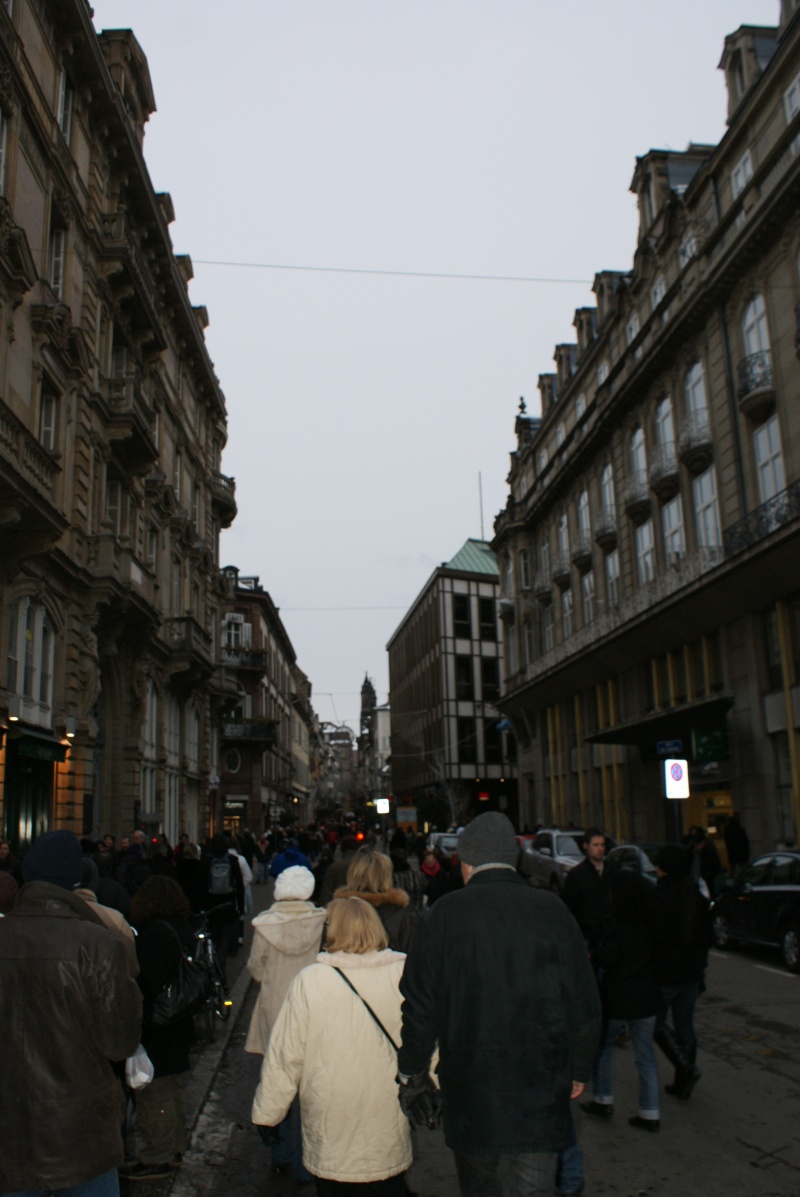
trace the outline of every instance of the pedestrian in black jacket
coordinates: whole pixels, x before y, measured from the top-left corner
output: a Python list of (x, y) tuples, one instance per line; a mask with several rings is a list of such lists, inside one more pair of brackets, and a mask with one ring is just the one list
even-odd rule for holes
[(445, 1140), (455, 1155), (462, 1194), (524, 1192), (532, 1197), (552, 1195), (557, 1153), (573, 1139), (569, 1099), (579, 1097), (590, 1072), (599, 1033), (599, 1000), (585, 946), (573, 919), (556, 896), (528, 887), (515, 870), (518, 847), (511, 822), (499, 812), (489, 812), (472, 821), (461, 834), (458, 852), (466, 887), (441, 897), (420, 923), (410, 947), (401, 986), (404, 997), (402, 1043), (399, 1058), (401, 1104), (410, 1101), (418, 1085), (423, 1083), (436, 1043), (440, 1053), (438, 1072), (443, 1098)]
[(148, 1023), (149, 1010), (162, 989), (176, 980), (184, 953), (190, 955), (195, 943), (189, 922), (189, 904), (183, 891), (173, 879), (163, 875), (154, 875), (146, 880), (134, 896), (131, 913), (138, 933), (136, 947), (140, 970), (138, 979), (144, 1000), (142, 1043), (154, 1067), (154, 1079), (136, 1094), (136, 1134), (138, 1146), (138, 1160), (123, 1167), (119, 1174), (130, 1180), (152, 1180), (168, 1177), (172, 1166), (180, 1163), (188, 1143), (182, 1083), (178, 1077), (190, 1069), (189, 1052), (193, 1037), (193, 1020), (190, 1014), (165, 1027), (155, 1027)]
[(688, 1099), (701, 1075), (696, 1067), (697, 1037), (694, 1026), (694, 1010), (702, 985), (711, 939), (711, 927), (708, 903), (689, 876), (691, 860), (687, 849), (678, 845), (664, 845), (655, 859), (658, 876), (657, 892), (657, 941), (656, 966), (662, 1001), (655, 1031), (655, 1040), (675, 1068), (674, 1081), (665, 1087), (668, 1093), (682, 1099)]
[(564, 899), (575, 917), (591, 953), (596, 947), (609, 910), (608, 888), (604, 878), (604, 859), (606, 851), (606, 837), (602, 831), (592, 827), (584, 834), (583, 848), (586, 855), (584, 861), (570, 870), (566, 877), (564, 887)]
[(661, 1006), (661, 997), (656, 978), (655, 949), (655, 895), (651, 884), (628, 870), (615, 870), (609, 877), (610, 911), (595, 952), (603, 1006), (604, 1028), (602, 1045), (595, 1064), (593, 1079), (594, 1099), (581, 1107), (589, 1114), (604, 1118), (612, 1117), (614, 1096), (614, 1040), (627, 1028), (630, 1032), (639, 1082), (639, 1106), (637, 1114), (628, 1120), (633, 1128), (654, 1132), (660, 1130), (660, 1102), (658, 1070), (653, 1044), (656, 1016)]

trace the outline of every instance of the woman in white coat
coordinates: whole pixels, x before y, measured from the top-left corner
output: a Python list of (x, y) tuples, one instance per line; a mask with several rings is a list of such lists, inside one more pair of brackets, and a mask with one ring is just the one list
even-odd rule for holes
[[(252, 920), (254, 934), (247, 969), (261, 985), (244, 1046), (246, 1051), (265, 1055), (269, 1044), (270, 1034), (292, 980), (301, 970), (315, 961), (320, 948), (326, 914), (324, 909), (315, 906), (310, 899), (315, 885), (314, 875), (303, 866), (293, 866), (283, 871), (276, 879), (273, 905)], [(300, 1145), (299, 1109), (296, 1103), (280, 1126), (280, 1141), (272, 1145), (272, 1166), (276, 1173), (286, 1172), (293, 1163), (295, 1179), (301, 1184), (312, 1179), (303, 1167)]]
[[(399, 987), (406, 956), (388, 949), (386, 934), (377, 913), (359, 897), (334, 899), (328, 907), (327, 950), (294, 979), (272, 1031), (251, 1115), (254, 1123), (273, 1128), (283, 1119), (298, 1091), (302, 1116), (303, 1160), (315, 1179), (318, 1197), (344, 1197), (349, 1194), (365, 1197), (406, 1197), (405, 1173), (413, 1161), (409, 1123), (398, 1102), (396, 1052), (386, 1033), (399, 1045), (401, 1026), (401, 999)], [(383, 1025), (385, 1034), (372, 1018), (365, 1001)]]

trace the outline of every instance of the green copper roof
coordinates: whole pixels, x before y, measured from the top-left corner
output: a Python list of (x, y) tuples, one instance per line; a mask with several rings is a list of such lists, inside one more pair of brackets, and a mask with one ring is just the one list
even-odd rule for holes
[(446, 564), (445, 568), (473, 573), (491, 575), (499, 578), (499, 571), (495, 555), (492, 551), (488, 542), (475, 539), (468, 539), (458, 553)]

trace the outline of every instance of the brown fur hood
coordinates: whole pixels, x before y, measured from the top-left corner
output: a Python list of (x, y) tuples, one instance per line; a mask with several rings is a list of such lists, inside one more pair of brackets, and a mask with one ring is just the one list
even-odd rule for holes
[(356, 897), (361, 898), (376, 908), (383, 905), (393, 905), (399, 907), (407, 907), (410, 902), (409, 894), (402, 889), (393, 888), (385, 892), (378, 894), (370, 892), (357, 892), (344, 887), (335, 891), (334, 898), (341, 898)]

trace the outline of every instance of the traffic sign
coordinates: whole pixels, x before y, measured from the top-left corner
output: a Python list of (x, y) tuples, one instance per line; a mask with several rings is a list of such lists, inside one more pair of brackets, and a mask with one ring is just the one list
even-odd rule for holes
[(669, 758), (664, 761), (665, 792), (668, 799), (688, 799), (690, 795), (688, 762), (683, 759)]

